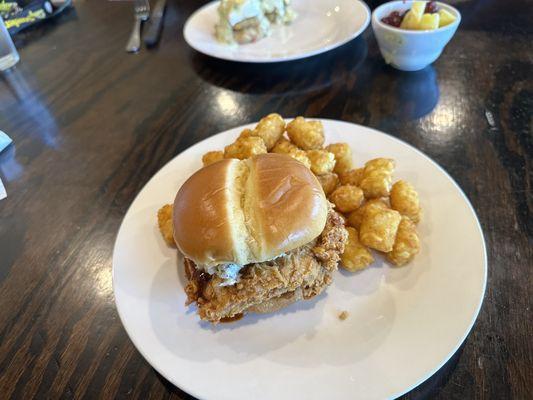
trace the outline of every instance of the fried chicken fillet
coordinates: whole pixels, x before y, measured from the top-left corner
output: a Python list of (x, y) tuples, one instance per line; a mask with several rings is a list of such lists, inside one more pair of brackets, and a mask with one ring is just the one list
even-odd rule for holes
[(221, 286), (221, 278), (196, 269), (192, 260), (185, 259), (186, 274), (189, 281), (186, 287), (187, 304), (197, 303), (200, 318), (216, 323), (249, 312), (271, 312), (284, 307), (298, 300), (309, 299), (321, 293), (332, 281), (332, 274), (337, 268), (347, 237), (342, 217), (330, 207), (326, 225), (320, 236), (315, 240), (271, 261), (247, 265), (242, 269), (239, 282), (231, 286)]

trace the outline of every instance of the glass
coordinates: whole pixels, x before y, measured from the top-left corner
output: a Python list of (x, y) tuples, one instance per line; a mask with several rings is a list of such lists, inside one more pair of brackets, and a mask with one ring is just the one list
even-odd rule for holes
[(12, 67), (19, 61), (19, 57), (18, 53), (8, 32), (5, 26), (2, 18), (0, 16), (0, 70), (5, 70)]

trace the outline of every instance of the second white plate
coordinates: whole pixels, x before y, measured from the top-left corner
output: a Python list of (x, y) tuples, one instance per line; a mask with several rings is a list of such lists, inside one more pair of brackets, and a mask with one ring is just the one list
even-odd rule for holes
[(363, 32), (370, 22), (370, 12), (367, 5), (359, 0), (293, 0), (293, 7), (298, 14), (297, 18), (292, 24), (285, 26), (274, 26), (271, 35), (254, 43), (234, 47), (219, 43), (214, 36), (214, 28), (218, 18), (217, 11), (218, 1), (207, 4), (190, 16), (184, 27), (184, 37), (188, 44), (199, 52), (218, 58), (234, 61), (259, 63), (287, 61), (303, 58), (325, 52), (346, 43)]

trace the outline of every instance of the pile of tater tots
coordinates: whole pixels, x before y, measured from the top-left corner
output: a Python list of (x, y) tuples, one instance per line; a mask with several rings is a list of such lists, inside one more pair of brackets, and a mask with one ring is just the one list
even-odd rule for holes
[(307, 120), (300, 116), (287, 124), (279, 114), (270, 114), (260, 120), (255, 129), (245, 129), (234, 142), (225, 147), (224, 151), (212, 151), (205, 154), (202, 158), (204, 166), (225, 158), (245, 159), (255, 155), (269, 152), (286, 154), (306, 165), (317, 176), (329, 201), (334, 204), (336, 210), (344, 215), (349, 237), (342, 259), (342, 265), (345, 269), (353, 272), (366, 268), (374, 262), (373, 250), (383, 253), (388, 261), (395, 266), (402, 266), (412, 260), (420, 250), (420, 242), (416, 229), (421, 213), (418, 194), (410, 183), (400, 179), (393, 184), (394, 160), (386, 158), (378, 158), (367, 161), (362, 168), (354, 168), (351, 148), (345, 143), (335, 143), (324, 146), (325, 139), (323, 126), (320, 121)]

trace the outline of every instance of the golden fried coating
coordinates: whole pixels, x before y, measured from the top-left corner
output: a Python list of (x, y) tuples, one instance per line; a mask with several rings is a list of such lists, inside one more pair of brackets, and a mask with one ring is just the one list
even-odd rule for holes
[(374, 262), (374, 259), (371, 253), (359, 240), (359, 234), (356, 229), (352, 227), (347, 228), (348, 234), (348, 241), (345, 246), (345, 250), (341, 256), (341, 267), (351, 272), (354, 272), (365, 268)]
[(282, 117), (278, 114), (271, 114), (263, 118), (262, 118), (254, 129), (244, 129), (240, 134), (238, 139), (252, 137), (258, 137), (262, 139), (268, 151), (271, 150), (282, 136), (285, 129), (285, 123)]
[(271, 152), (276, 153), (283, 154), (287, 154), (291, 151), (300, 149), (295, 145), (284, 137), (281, 137), (276, 143), (272, 149), (271, 148)]
[(368, 161), (365, 165), (363, 174), (363, 178), (360, 183), (360, 186), (364, 193), (366, 198), (372, 198), (388, 196), (391, 188), (392, 180), (392, 175), (395, 165), (393, 159), (380, 158), (379, 158)]
[(256, 135), (252, 129), (245, 128), (240, 134), (238, 138), (238, 139), (243, 138), (251, 137), (252, 136), (256, 136), (258, 137), (258, 135)]
[(349, 213), (346, 217), (346, 225), (350, 227), (355, 227), (353, 228), (359, 229), (362, 221), (363, 216), (363, 212), (362, 209), (364, 205), (357, 209)]
[(264, 141), (259, 137), (253, 136), (248, 137), (242, 137), (238, 138), (235, 142), (225, 147), (224, 154), (224, 158), (229, 158), (246, 159), (258, 154), (262, 154), (267, 152), (267, 150)]
[(418, 194), (412, 185), (406, 181), (400, 180), (393, 185), (390, 194), (391, 208), (395, 209), (415, 223), (419, 223), (421, 211)]
[(335, 205), (336, 209), (343, 213), (348, 213), (353, 211), (360, 207), (364, 199), (364, 195), (362, 190), (356, 186), (350, 185), (343, 185), (334, 190), (331, 194), (329, 198)]
[(393, 159), (383, 158), (378, 158), (367, 161), (364, 168), (367, 174), (373, 171), (386, 171), (392, 174), (395, 168), (395, 163)]
[(346, 185), (350, 185), (359, 186), (363, 177), (364, 172), (364, 168), (359, 168), (357, 169), (353, 169), (348, 171), (341, 174), (339, 174), (339, 177), (341, 184)]
[(239, 282), (233, 285), (220, 285), (222, 279), (216, 275), (210, 275), (195, 268), (192, 261), (185, 259), (185, 265), (187, 277), (189, 281), (186, 287), (187, 300), (186, 304), (196, 303), (198, 313), (202, 319), (217, 323), (222, 319), (260, 310), (261, 306), (286, 295), (290, 297), (296, 294), (296, 299), (309, 299), (319, 294), (331, 283), (333, 278), (332, 274), (336, 271), (348, 237), (342, 217), (330, 209), (324, 230), (318, 238), (273, 260), (262, 263), (249, 264), (241, 270)]
[(392, 251), (387, 254), (386, 259), (396, 266), (401, 266), (411, 261), (420, 251), (420, 243), (415, 224), (407, 217), (402, 217), (401, 221), (399, 225)]
[(298, 148), (294, 148), (296, 149), (293, 149), (287, 153), (286, 154), (295, 159), (299, 161), (303, 164), (308, 168), (311, 168), (311, 162), (307, 155), (305, 151)]
[(352, 169), (353, 162), (352, 157), (352, 152), (350, 146), (346, 143), (335, 143), (327, 146), (326, 150), (334, 154), (336, 162), (334, 172), (338, 174), (342, 174), (347, 172)]
[(393, 248), (399, 224), (401, 220), (401, 214), (394, 210), (386, 209), (368, 210), (367, 208), (360, 226), (360, 241), (365, 245), (371, 248), (384, 252), (390, 252)]
[(265, 143), (266, 147), (270, 151), (281, 137), (285, 129), (285, 122), (279, 114), (273, 113), (261, 119), (253, 131), (255, 135), (261, 137)]
[(222, 151), (212, 151), (205, 153), (202, 157), (203, 166), (206, 166), (213, 163), (223, 159), (224, 157), (224, 152)]
[(316, 175), (321, 175), (329, 173), (333, 171), (335, 164), (335, 158), (333, 154), (325, 150), (310, 150), (306, 152), (311, 164), (311, 168), (312, 172)]
[(176, 247), (173, 236), (173, 219), (172, 221), (173, 213), (173, 204), (168, 204), (161, 207), (158, 211), (157, 216), (159, 229), (165, 241), (168, 245), (172, 247)]
[(375, 213), (382, 210), (386, 210), (390, 208), (388, 203), (388, 199), (386, 198), (377, 198), (375, 199), (371, 199), (367, 201), (366, 202), (361, 208), (362, 208), (363, 216), (367, 214)]
[(296, 118), (287, 125), (287, 133), (291, 141), (301, 148), (305, 150), (320, 149), (324, 143), (324, 133), (323, 126), (321, 121), (314, 121), (306, 120), (301, 116)]
[(337, 174), (333, 173), (326, 173), (328, 174), (318, 175), (317, 177), (323, 189), (326, 196), (328, 196), (335, 190), (338, 185), (339, 181)]
[(361, 206), (357, 209), (349, 214), (346, 221), (347, 225), (355, 228), (359, 229), (364, 216), (367, 211), (371, 212), (375, 212), (376, 210), (383, 209), (387, 209), (388, 207), (385, 200), (379, 198), (377, 199), (372, 199), (367, 201)]
[(306, 165), (306, 167), (311, 168), (311, 162), (308, 157), (305, 151), (302, 150), (288, 140), (283, 137), (281, 137), (276, 143), (272, 149), (272, 153), (284, 154), (288, 155)]

